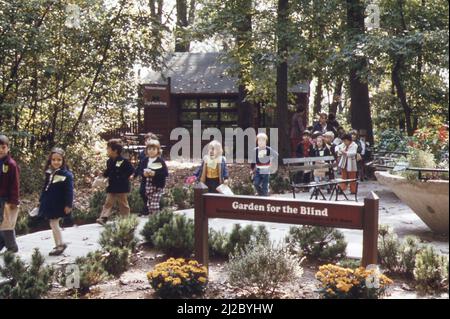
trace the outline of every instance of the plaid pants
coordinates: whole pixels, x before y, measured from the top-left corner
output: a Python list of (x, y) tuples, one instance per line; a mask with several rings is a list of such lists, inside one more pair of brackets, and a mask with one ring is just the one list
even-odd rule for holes
[(156, 187), (152, 185), (151, 180), (148, 180), (146, 186), (146, 192), (148, 200), (147, 205), (148, 210), (150, 214), (153, 214), (159, 211), (160, 207), (160, 202), (161, 198), (164, 193), (164, 188), (162, 188)]

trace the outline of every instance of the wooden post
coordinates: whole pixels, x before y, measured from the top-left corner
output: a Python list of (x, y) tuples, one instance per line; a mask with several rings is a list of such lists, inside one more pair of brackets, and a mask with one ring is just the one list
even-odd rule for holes
[(207, 193), (208, 188), (204, 183), (198, 182), (194, 187), (194, 210), (195, 232), (195, 257), (197, 261), (207, 267), (209, 262), (208, 231), (208, 219), (204, 210), (204, 201), (203, 194)]
[(377, 246), (378, 236), (378, 226), (379, 204), (379, 198), (375, 193), (371, 192), (369, 196), (364, 199), (363, 231), (363, 251), (361, 264), (364, 267), (371, 264), (378, 264), (378, 250)]

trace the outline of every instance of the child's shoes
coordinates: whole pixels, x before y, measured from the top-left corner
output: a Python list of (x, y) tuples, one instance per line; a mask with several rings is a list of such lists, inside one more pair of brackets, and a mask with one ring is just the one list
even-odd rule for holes
[(53, 249), (49, 254), (49, 256), (58, 256), (62, 254), (65, 250), (67, 247), (67, 245), (65, 244), (61, 244), (63, 245), (59, 245), (53, 248)]

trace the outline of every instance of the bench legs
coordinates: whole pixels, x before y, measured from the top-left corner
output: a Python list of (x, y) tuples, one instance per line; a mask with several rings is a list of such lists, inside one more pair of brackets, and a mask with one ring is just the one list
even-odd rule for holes
[[(334, 195), (335, 197), (335, 201), (338, 201), (339, 197), (339, 195), (343, 195), (346, 201), (348, 198), (345, 193), (340, 187), (339, 184), (335, 184), (332, 189), (331, 194), (329, 200), (331, 201)], [(360, 183), (356, 182), (356, 186), (355, 199), (356, 203), (358, 200), (358, 188), (359, 184)]]
[(340, 187), (339, 184), (335, 184), (333, 188), (331, 193), (330, 198), (329, 200), (331, 201), (333, 197), (334, 194), (335, 196), (335, 201), (338, 201), (339, 197), (339, 195), (343, 195), (346, 200), (348, 200), (348, 198), (345, 193)]
[(321, 190), (319, 186), (317, 186), (313, 188), (313, 191), (310, 197), (311, 200), (314, 196), (317, 201), (319, 195), (321, 195), (323, 200), (326, 200), (326, 198)]

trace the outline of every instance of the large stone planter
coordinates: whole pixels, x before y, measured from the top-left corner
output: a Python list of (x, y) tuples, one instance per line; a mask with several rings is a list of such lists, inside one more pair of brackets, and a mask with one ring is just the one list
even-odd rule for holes
[(437, 233), (449, 233), (449, 181), (443, 180), (437, 180), (421, 181), (417, 180), (411, 181), (401, 176), (393, 175), (388, 172), (384, 172), (376, 171), (375, 175), (378, 181), (383, 185), (388, 187), (406, 204), (414, 211), (431, 230)]

